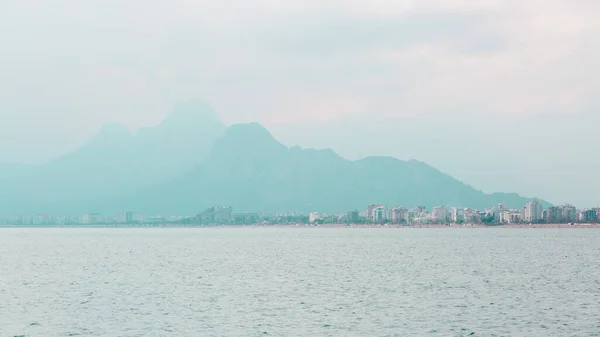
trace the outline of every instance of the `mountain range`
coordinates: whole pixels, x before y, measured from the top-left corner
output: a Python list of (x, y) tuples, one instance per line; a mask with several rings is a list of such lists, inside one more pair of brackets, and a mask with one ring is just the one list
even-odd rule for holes
[(333, 212), (364, 208), (368, 204), (376, 203), (408, 206), (467, 206), (477, 208), (491, 207), (501, 202), (512, 208), (520, 208), (531, 199), (514, 194), (499, 193), (485, 194), (417, 160), (405, 161), (390, 157), (370, 157), (356, 161), (344, 159), (331, 150), (302, 149), (298, 146), (288, 148), (279, 142), (263, 127), (257, 123), (225, 125), (218, 119), (213, 109), (207, 103), (197, 100), (178, 105), (172, 114), (156, 127), (142, 129), (134, 135), (123, 125), (107, 125), (88, 143), (77, 151), (41, 165), (0, 165), (0, 215), (11, 215), (43, 213), (73, 215), (90, 212), (115, 213), (125, 209), (146, 214), (195, 214), (204, 208), (216, 205), (230, 205), (237, 211), (314, 211)]

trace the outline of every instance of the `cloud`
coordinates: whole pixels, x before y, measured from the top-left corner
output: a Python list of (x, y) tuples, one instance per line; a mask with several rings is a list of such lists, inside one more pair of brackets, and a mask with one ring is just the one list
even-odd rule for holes
[[(450, 114), (456, 117), (483, 114), (511, 117), (536, 114), (579, 114), (598, 106), (597, 92), (600, 69), (595, 60), (600, 48), (598, 41), (600, 5), (597, 1), (548, 0), (543, 2), (492, 0), (351, 1), (347, 0), (316, 1), (236, 0), (212, 1), (175, 0), (167, 2), (123, 1), (112, 0), (79, 2), (72, 0), (39, 1), (31, 0), (5, 0), (0, 3), (0, 39), (3, 43), (0, 59), (0, 118), (11, 118), (12, 124), (25, 126), (32, 120), (69, 120), (79, 137), (61, 142), (80, 141), (106, 121), (122, 121), (133, 129), (158, 122), (178, 101), (199, 97), (211, 102), (227, 122), (254, 120), (281, 123), (318, 122), (366, 113), (374, 118), (399, 118), (418, 115), (431, 116)], [(63, 138), (64, 130), (45, 130), (41, 124), (31, 131)], [(0, 132), (8, 132), (9, 126), (0, 126)]]
[(279, 97), (277, 113), (264, 121), (267, 126), (277, 126), (282, 124), (305, 125), (309, 126), (318, 123), (324, 123), (332, 121), (342, 117), (346, 117), (364, 112), (365, 102), (351, 94), (338, 92), (331, 92), (321, 93), (317, 95), (313, 93), (291, 92)]
[(371, 18), (367, 19), (323, 17), (292, 22), (288, 22), (277, 29), (268, 29), (273, 33), (264, 35), (272, 35), (269, 47), (284, 54), (283, 56), (296, 58), (313, 57), (328, 57), (334, 55), (353, 55), (367, 53), (382, 49), (389, 50), (404, 50), (414, 47), (432, 44), (440, 45), (446, 48), (471, 53), (501, 49), (503, 42), (501, 37), (492, 29), (484, 16), (470, 15), (460, 13), (434, 14), (411, 14), (396, 18)]

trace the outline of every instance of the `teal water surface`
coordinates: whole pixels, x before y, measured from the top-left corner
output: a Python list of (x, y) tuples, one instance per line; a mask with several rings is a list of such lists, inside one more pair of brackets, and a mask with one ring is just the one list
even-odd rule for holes
[(600, 229), (344, 229), (192, 229), (71, 229), (0, 229), (0, 336), (331, 336), (600, 336)]

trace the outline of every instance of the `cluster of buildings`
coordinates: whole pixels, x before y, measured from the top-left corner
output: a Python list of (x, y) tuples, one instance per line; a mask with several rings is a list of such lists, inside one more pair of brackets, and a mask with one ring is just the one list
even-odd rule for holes
[(9, 225), (113, 225), (117, 226), (136, 225), (225, 225), (290, 224), (387, 224), (409, 225), (442, 224), (535, 224), (600, 223), (600, 208), (580, 209), (568, 204), (544, 208), (542, 204), (533, 200), (520, 209), (509, 209), (503, 203), (482, 211), (470, 208), (437, 206), (429, 210), (423, 206), (410, 209), (402, 206), (390, 207), (375, 204), (367, 206), (364, 212), (356, 210), (340, 213), (327, 214), (315, 212), (309, 213), (272, 213), (262, 212), (234, 213), (232, 207), (211, 207), (193, 216), (145, 216), (126, 211), (108, 217), (97, 213), (89, 213), (78, 217), (54, 216), (43, 214), (5, 218), (0, 218), (0, 224)]
[[(578, 209), (574, 206), (566, 204), (558, 206), (554, 206), (544, 209), (540, 202), (533, 200), (525, 205), (522, 209), (510, 209), (501, 203), (494, 207), (482, 210), (468, 208), (437, 206), (428, 211), (426, 207), (418, 207), (410, 210), (402, 206), (398, 207), (388, 208), (382, 205), (369, 205), (364, 213), (358, 216), (358, 222), (380, 224), (386, 223), (411, 225), (416, 224), (522, 224), (533, 223), (537, 224), (596, 223), (600, 222), (600, 208), (584, 209)], [(356, 212), (346, 217), (354, 222), (357, 217)]]
[(27, 215), (21, 216), (16, 216), (4, 218), (0, 218), (0, 224), (11, 225), (83, 225), (106, 224), (131, 224), (138, 223), (143, 218), (139, 217), (134, 217), (134, 213), (131, 211), (127, 211), (119, 213), (115, 216), (105, 216), (98, 213), (89, 213), (78, 216), (56, 216), (45, 214), (38, 214), (31, 216)]
[[(265, 220), (271, 220), (271, 217), (264, 214), (254, 213), (233, 213), (232, 207), (212, 207), (194, 216), (149, 216), (137, 214), (131, 211), (124, 211), (114, 215), (104, 215), (97, 213), (89, 213), (78, 216), (54, 216), (46, 214), (39, 214), (31, 216), (17, 216), (2, 218), (0, 216), (0, 225), (31, 225), (35, 226), (70, 225), (113, 225), (117, 226), (136, 225), (188, 224), (190, 225), (237, 224), (257, 224)], [(279, 218), (272, 218), (273, 221)], [(299, 221), (300, 218), (294, 218)], [(287, 217), (282, 217), (282, 220)]]

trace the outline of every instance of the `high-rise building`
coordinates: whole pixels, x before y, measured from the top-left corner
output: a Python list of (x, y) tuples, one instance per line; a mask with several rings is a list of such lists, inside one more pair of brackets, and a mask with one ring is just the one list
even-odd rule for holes
[(215, 208), (214, 217), (214, 222), (218, 224), (230, 224), (232, 221), (232, 207), (217, 207)]
[(309, 221), (310, 223), (314, 223), (318, 221), (321, 217), (321, 215), (317, 212), (311, 212), (309, 215)]
[(559, 208), (562, 214), (561, 217), (561, 222), (572, 223), (576, 222), (577, 220), (577, 211), (576, 207), (573, 206), (568, 204), (564, 204), (564, 205), (559, 206)]
[(82, 224), (96, 224), (100, 223), (100, 214), (98, 213), (89, 213), (83, 215), (81, 221)]
[(366, 217), (367, 222), (374, 222), (375, 220), (375, 209), (379, 207), (383, 207), (380, 205), (373, 204), (367, 206), (365, 217)]
[(600, 219), (600, 208), (594, 208), (592, 209), (596, 211), (596, 215), (597, 215), (596, 221), (599, 221)]
[(583, 221), (587, 223), (593, 223), (597, 222), (597, 215), (596, 210), (592, 209), (589, 209), (584, 211), (584, 217)]
[(564, 222), (563, 219), (562, 212), (560, 208), (552, 206), (553, 207), (550, 207), (544, 211), (543, 219), (545, 223), (552, 224), (560, 223)]
[(499, 220), (500, 219), (500, 215), (501, 213), (509, 210), (503, 203), (499, 203), (497, 206), (492, 209), (492, 215), (495, 220)]
[(508, 211), (504, 211), (500, 213), (498, 219), (500, 223), (509, 223), (510, 212)]
[(357, 210), (353, 210), (355, 211), (350, 211), (346, 213), (345, 218), (345, 222), (351, 224), (357, 224), (359, 221), (359, 211)]
[(465, 213), (464, 209), (458, 208), (459, 207), (455, 207), (451, 209), (451, 221), (454, 223), (460, 223), (465, 221)]
[(51, 223), (51, 217), (45, 214), (37, 214), (33, 219), (33, 224), (36, 225), (46, 225)]
[(133, 212), (129, 211), (125, 211), (118, 214), (117, 213), (116, 219), (115, 219), (117, 223), (128, 224), (132, 223), (133, 221)]
[(407, 224), (413, 224), (414, 222), (414, 220), (418, 214), (416, 210), (410, 210), (406, 212), (404, 216), (404, 219)]
[(398, 224), (404, 222), (405, 215), (407, 211), (408, 210), (404, 207), (395, 207), (397, 208), (393, 208), (391, 212), (391, 217), (392, 222)]
[(431, 218), (434, 222), (438, 223), (442, 223), (447, 221), (447, 211), (445, 207), (442, 206), (438, 206), (433, 208), (431, 214)]
[(384, 206), (378, 205), (377, 207), (373, 209), (373, 221), (376, 223), (382, 223), (388, 220), (387, 215), (386, 209)]
[(521, 222), (522, 216), (521, 212), (514, 210), (506, 210), (502, 212), (501, 212), (499, 216), (499, 221), (500, 223), (511, 224), (515, 224)]
[(229, 224), (233, 221), (232, 212), (232, 207), (224, 207), (218, 206), (216, 207), (211, 207), (207, 209), (203, 212), (197, 215), (195, 221), (196, 221), (202, 224), (206, 224), (210, 225), (215, 224)]
[(527, 222), (538, 222), (543, 219), (542, 218), (543, 210), (543, 206), (536, 200), (534, 200), (528, 203), (527, 203), (523, 210), (523, 220)]

